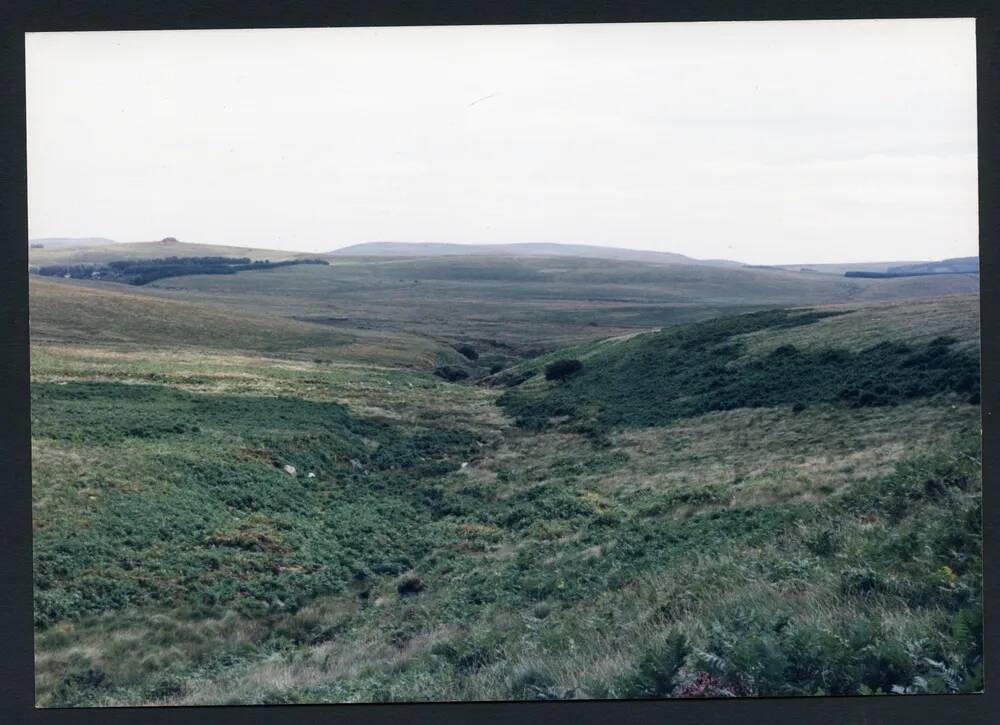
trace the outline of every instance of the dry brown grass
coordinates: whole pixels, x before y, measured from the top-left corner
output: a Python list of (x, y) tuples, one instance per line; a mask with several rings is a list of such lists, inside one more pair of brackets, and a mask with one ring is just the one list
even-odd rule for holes
[(303, 322), (264, 312), (249, 313), (238, 306), (229, 307), (214, 301), (194, 302), (166, 297), (155, 290), (109, 283), (43, 278), (32, 275), (29, 284), (31, 336), (32, 346), (44, 343), (108, 347), (112, 354), (122, 350), (138, 350), (170, 353), (187, 349), (217, 351), (238, 355), (247, 352), (277, 357), (336, 359), (340, 361), (426, 370), (432, 368), (440, 356), (457, 357), (450, 347), (407, 333), (341, 329), (333, 326)]
[[(613, 450), (622, 455), (609, 465), (585, 436), (562, 432), (547, 432), (512, 438), (464, 474), (479, 485), (496, 487), (498, 474), (507, 480), (497, 494), (500, 498), (540, 483), (568, 477), (608, 498), (639, 489), (666, 491), (724, 485), (729, 495), (726, 505), (747, 505), (819, 499), (856, 479), (888, 473), (899, 458), (919, 454), (941, 440), (941, 433), (978, 421), (979, 408), (957, 400), (925, 400), (894, 407), (850, 409), (827, 405), (812, 407), (794, 416), (787, 409), (742, 409), (712, 413), (664, 427), (621, 430), (612, 435)], [(689, 511), (680, 504), (672, 513), (679, 518)], [(613, 499), (602, 503), (613, 508)]]

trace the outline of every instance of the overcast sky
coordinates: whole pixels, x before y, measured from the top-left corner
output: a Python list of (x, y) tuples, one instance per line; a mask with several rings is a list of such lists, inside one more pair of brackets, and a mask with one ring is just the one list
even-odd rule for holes
[(494, 243), (531, 241), (600, 244), (761, 263), (933, 259), (978, 253), (974, 20), (930, 20), (123, 32), (29, 34), (26, 39), (30, 236), (102, 236), (125, 242), (174, 236), (184, 240), (320, 252), (363, 241)]

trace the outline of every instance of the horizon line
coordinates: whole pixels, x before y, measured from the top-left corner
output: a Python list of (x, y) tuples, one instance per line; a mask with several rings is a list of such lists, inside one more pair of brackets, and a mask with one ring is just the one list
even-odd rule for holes
[[(710, 262), (714, 261), (731, 262), (745, 266), (756, 267), (775, 267), (823, 265), (872, 264), (895, 262), (932, 262), (967, 257), (979, 257), (978, 249), (975, 254), (950, 257), (919, 259), (877, 259), (828, 262), (789, 262), (753, 263), (725, 257), (694, 257), (688, 254), (673, 251), (611, 246), (605, 243), (519, 241), (513, 242), (439, 242), (388, 240), (372, 240), (357, 242), (352, 242), (321, 251), (302, 249), (283, 249), (226, 242), (187, 241), (174, 238), (177, 243), (207, 246), (215, 246), (250, 249), (301, 254), (331, 254), (351, 247), (369, 244), (429, 245), (471, 247), (505, 247), (523, 245), (542, 245), (572, 247), (584, 247), (632, 252), (655, 254), (675, 255), (698, 261)], [(112, 244), (150, 244), (162, 242), (168, 238), (133, 241), (120, 241), (100, 236), (52, 236), (28, 237), (28, 244), (50, 240), (78, 240), (93, 239), (107, 240)]]

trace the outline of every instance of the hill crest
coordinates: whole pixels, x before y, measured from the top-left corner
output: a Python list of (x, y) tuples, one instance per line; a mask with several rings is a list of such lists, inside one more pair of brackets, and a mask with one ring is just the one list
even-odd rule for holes
[(729, 260), (702, 260), (675, 253), (578, 244), (544, 243), (476, 244), (388, 242), (367, 242), (353, 245), (328, 252), (328, 254), (338, 256), (388, 256), (411, 257), (438, 256), (562, 256), (644, 262), (658, 264), (677, 264), (740, 267), (742, 263)]

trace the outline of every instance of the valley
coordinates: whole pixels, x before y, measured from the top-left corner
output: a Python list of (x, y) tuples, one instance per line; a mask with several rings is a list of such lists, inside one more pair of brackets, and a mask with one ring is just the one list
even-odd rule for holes
[[(328, 265), (304, 264), (219, 275), (176, 276), (135, 286), (100, 280), (30, 277), (36, 694), (41, 707), (675, 697), (783, 696), (975, 691), (982, 687), (981, 512), (978, 279), (962, 274), (876, 279), (719, 265), (671, 264), (566, 256), (327, 256)], [(163, 248), (115, 245), (33, 251), (32, 263), (79, 264), (188, 255), (282, 259), (266, 250), (197, 245)], [(555, 378), (552, 362), (578, 360), (579, 368)], [(465, 377), (449, 383), (441, 369), (460, 369)]]

